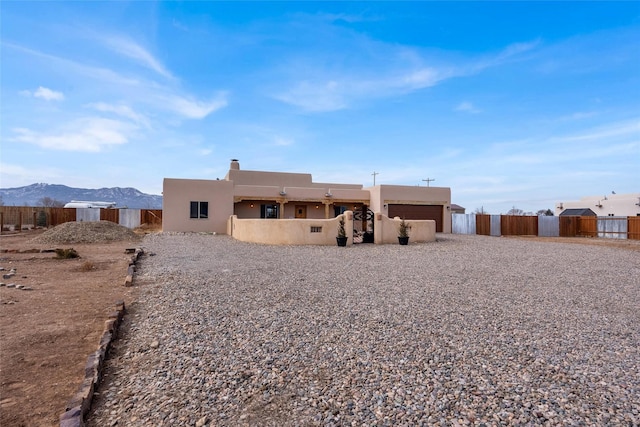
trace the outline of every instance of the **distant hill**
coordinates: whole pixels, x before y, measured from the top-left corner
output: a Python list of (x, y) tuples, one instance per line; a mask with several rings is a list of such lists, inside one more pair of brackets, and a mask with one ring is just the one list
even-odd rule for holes
[(13, 188), (0, 188), (0, 195), (2, 202), (5, 206), (37, 206), (41, 204), (41, 200), (46, 197), (65, 203), (75, 200), (82, 201), (95, 201), (116, 202), (118, 207), (138, 208), (147, 209), (162, 209), (162, 196), (158, 195), (145, 194), (134, 188), (122, 188), (118, 187), (94, 189), (73, 188), (68, 186), (42, 183), (37, 183), (28, 186)]

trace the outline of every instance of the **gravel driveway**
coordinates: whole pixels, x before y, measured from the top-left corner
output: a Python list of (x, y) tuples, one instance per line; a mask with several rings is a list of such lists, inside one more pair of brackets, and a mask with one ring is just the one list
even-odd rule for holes
[(144, 249), (156, 255), (143, 257), (136, 277), (142, 293), (130, 316), (128, 333), (119, 340), (108, 364), (107, 383), (100, 390), (89, 420), (89, 426), (260, 425), (559, 425), (639, 425), (640, 417), (640, 256), (635, 250), (479, 236), (439, 235), (436, 243), (400, 245), (359, 245), (351, 247), (267, 246), (238, 242), (227, 236), (163, 233), (145, 237)]

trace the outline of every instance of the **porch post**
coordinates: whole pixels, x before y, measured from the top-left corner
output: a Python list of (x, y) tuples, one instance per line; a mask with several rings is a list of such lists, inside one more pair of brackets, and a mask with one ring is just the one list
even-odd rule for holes
[(329, 202), (324, 202), (325, 208), (325, 219), (330, 219), (330, 207), (331, 203)]

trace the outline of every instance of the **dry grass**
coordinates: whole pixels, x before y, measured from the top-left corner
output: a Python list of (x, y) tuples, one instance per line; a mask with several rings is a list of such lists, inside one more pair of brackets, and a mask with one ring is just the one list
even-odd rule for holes
[(160, 224), (148, 224), (146, 223), (141, 225), (133, 230), (136, 234), (140, 235), (144, 235), (154, 233), (158, 233), (162, 231), (162, 225)]
[(96, 266), (92, 261), (85, 261), (78, 267), (77, 271), (84, 272), (88, 272), (96, 270), (97, 267)]

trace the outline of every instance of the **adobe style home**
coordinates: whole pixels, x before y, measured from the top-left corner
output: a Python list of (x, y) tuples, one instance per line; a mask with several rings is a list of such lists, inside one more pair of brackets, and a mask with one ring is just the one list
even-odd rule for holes
[[(366, 188), (359, 184), (321, 183), (312, 181), (312, 174), (241, 170), (238, 160), (233, 159), (227, 174), (223, 180), (205, 180), (165, 178), (163, 184), (163, 231), (174, 232), (213, 232), (225, 234), (234, 234), (229, 228), (230, 220), (325, 220), (334, 218), (345, 212), (352, 212), (353, 231), (365, 234), (373, 224), (372, 219), (376, 213), (391, 218), (398, 217), (410, 220), (434, 220), (436, 232), (451, 233), (451, 188), (389, 185), (378, 185)], [(253, 221), (258, 225), (267, 223)], [(270, 227), (278, 222), (269, 222)]]
[[(606, 216), (611, 217), (621, 217), (640, 216), (640, 193), (617, 194), (613, 192), (607, 195), (591, 196), (582, 197), (579, 201), (573, 201), (557, 202), (554, 214), (562, 216), (595, 216), (602, 217)], [(584, 215), (581, 211), (587, 212)]]

